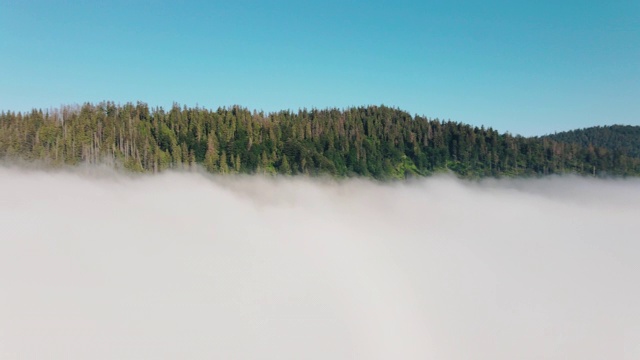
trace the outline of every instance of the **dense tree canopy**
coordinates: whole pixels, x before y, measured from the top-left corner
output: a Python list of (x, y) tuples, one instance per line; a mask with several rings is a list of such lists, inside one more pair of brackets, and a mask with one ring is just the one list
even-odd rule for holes
[(403, 178), (450, 170), (464, 177), (537, 175), (565, 173), (604, 175), (640, 175), (640, 159), (625, 147), (598, 146), (590, 142), (566, 141), (560, 137), (523, 137), (449, 121), (413, 116), (401, 110), (383, 106), (355, 107), (342, 110), (337, 109), (286, 111), (267, 114), (236, 106), (214, 110), (174, 106), (167, 111), (161, 108), (150, 108), (144, 103), (118, 105), (112, 102), (64, 107), (48, 111), (34, 110), (29, 113), (0, 112), (0, 157), (7, 159), (37, 160), (52, 165), (87, 163), (106, 163), (136, 171), (156, 171), (189, 167), (200, 164), (213, 173), (322, 174), (344, 177), (357, 175), (379, 179)]
[(640, 126), (620, 125), (613, 125), (609, 126), (600, 126), (557, 133), (545, 137), (558, 141), (568, 143), (575, 143), (585, 147), (592, 146), (605, 148), (613, 152), (617, 151), (635, 157), (640, 157)]

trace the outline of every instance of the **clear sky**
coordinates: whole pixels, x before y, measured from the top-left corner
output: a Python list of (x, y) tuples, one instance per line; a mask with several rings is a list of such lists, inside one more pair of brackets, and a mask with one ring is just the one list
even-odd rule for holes
[(587, 126), (619, 123), (640, 125), (640, 0), (580, 1), (403, 1), (348, 1), (242, 1), (52, 1), (0, 0), (0, 110), (27, 110), (68, 104), (109, 100), (121, 103), (143, 101), (152, 106), (170, 107), (174, 103), (211, 108), (236, 104), (264, 111), (285, 109), (337, 107), (380, 104), (398, 107), (411, 113), (480, 125), (529, 136)]

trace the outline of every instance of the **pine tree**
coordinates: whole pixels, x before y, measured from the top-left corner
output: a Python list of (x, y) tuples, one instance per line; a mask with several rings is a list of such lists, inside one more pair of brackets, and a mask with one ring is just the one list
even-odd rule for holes
[(207, 144), (207, 150), (205, 156), (204, 165), (207, 170), (211, 172), (216, 172), (219, 166), (218, 163), (220, 157), (218, 153), (218, 147), (216, 137), (212, 132), (208, 137)]
[(228, 167), (226, 151), (223, 151), (219, 159), (220, 163), (219, 165), (220, 173), (225, 174), (229, 173), (229, 167)]
[(283, 155), (282, 161), (279, 169), (281, 174), (290, 175), (291, 175), (291, 168), (290, 166), (286, 155)]

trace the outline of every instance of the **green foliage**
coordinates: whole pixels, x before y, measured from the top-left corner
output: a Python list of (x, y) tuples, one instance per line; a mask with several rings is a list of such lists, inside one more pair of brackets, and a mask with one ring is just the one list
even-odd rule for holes
[(618, 125), (600, 126), (558, 133), (546, 137), (560, 142), (577, 144), (586, 147), (590, 145), (607, 149), (612, 152), (619, 152), (627, 156), (636, 157), (640, 157), (640, 126)]
[(150, 109), (145, 103), (119, 105), (107, 102), (96, 105), (67, 106), (48, 112), (37, 110), (27, 113), (4, 112), (0, 114), (0, 157), (38, 160), (51, 165), (107, 162), (134, 171), (159, 171), (172, 168), (187, 168), (197, 164), (214, 173), (306, 174), (310, 175), (363, 176), (378, 179), (401, 179), (446, 171), (451, 171), (463, 177), (477, 178), (488, 176), (533, 176), (563, 173), (573, 173), (589, 175), (640, 175), (640, 128), (617, 126), (587, 129), (541, 137), (527, 138), (453, 122), (414, 116), (397, 109), (379, 106), (338, 109), (287, 111), (268, 114), (253, 112), (237, 106), (212, 110), (174, 106), (167, 113), (161, 108)]

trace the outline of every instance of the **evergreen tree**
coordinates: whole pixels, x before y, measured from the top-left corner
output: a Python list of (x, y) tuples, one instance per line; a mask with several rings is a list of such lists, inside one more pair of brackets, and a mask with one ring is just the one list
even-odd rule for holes
[(207, 150), (205, 156), (204, 165), (207, 170), (211, 172), (216, 172), (218, 169), (218, 163), (219, 159), (218, 148), (217, 142), (215, 134), (210, 133), (208, 137), (207, 144)]

